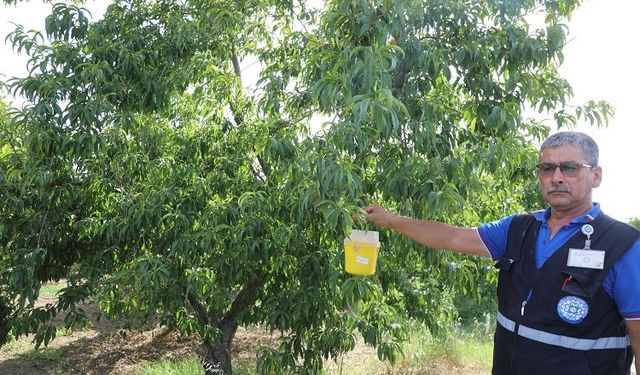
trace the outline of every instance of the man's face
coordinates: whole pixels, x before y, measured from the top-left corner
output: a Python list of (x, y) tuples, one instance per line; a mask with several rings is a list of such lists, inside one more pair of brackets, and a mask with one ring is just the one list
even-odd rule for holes
[[(598, 187), (601, 182), (602, 172), (599, 166), (586, 167), (587, 162), (584, 158), (582, 152), (578, 146), (572, 145), (565, 145), (555, 148), (546, 148), (541, 152), (539, 164), (544, 167), (538, 169), (538, 174), (542, 196), (554, 210), (566, 212), (589, 210), (592, 204), (592, 189)], [(554, 166), (556, 165), (563, 166), (563, 168)]]

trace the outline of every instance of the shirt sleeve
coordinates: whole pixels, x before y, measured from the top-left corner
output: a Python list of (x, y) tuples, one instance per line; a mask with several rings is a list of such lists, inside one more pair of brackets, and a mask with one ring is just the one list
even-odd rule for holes
[(608, 294), (616, 301), (619, 311), (624, 318), (628, 320), (640, 320), (640, 273), (638, 269), (640, 262), (640, 238), (616, 263), (603, 282), (603, 287)]
[(513, 215), (491, 222), (482, 224), (477, 228), (478, 234), (480, 238), (489, 252), (493, 260), (498, 260), (502, 258), (506, 250), (507, 237), (510, 225), (515, 215)]

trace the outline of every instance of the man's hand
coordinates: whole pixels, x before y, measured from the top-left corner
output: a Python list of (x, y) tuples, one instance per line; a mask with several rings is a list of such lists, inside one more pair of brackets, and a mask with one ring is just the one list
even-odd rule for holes
[(398, 216), (390, 212), (377, 205), (374, 204), (369, 206), (364, 209), (366, 213), (366, 220), (384, 228), (392, 228), (392, 223)]

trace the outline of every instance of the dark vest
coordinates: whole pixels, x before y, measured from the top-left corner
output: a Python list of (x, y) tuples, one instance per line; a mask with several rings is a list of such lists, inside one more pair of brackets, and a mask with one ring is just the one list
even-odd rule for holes
[(601, 213), (591, 224), (595, 230), (591, 238), (591, 249), (606, 251), (603, 269), (568, 267), (567, 262), (570, 248), (581, 249), (585, 247), (586, 236), (579, 232), (569, 240), (548, 259), (540, 269), (535, 267), (534, 251), (540, 224), (532, 215), (516, 216), (510, 225), (505, 256), (495, 265), (500, 271), (497, 291), (499, 304), (498, 321), (494, 343), (493, 375), (573, 375), (621, 375), (628, 374), (633, 355), (626, 336), (626, 327), (614, 301), (602, 287), (602, 282), (618, 259), (630, 248), (640, 235), (638, 231)]

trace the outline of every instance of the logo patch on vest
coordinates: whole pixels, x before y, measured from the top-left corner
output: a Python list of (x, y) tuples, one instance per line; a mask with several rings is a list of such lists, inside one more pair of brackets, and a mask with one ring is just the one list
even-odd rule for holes
[(578, 297), (574, 296), (566, 296), (561, 299), (558, 303), (557, 308), (558, 315), (566, 322), (572, 324), (579, 324), (588, 315), (589, 307), (586, 301)]

